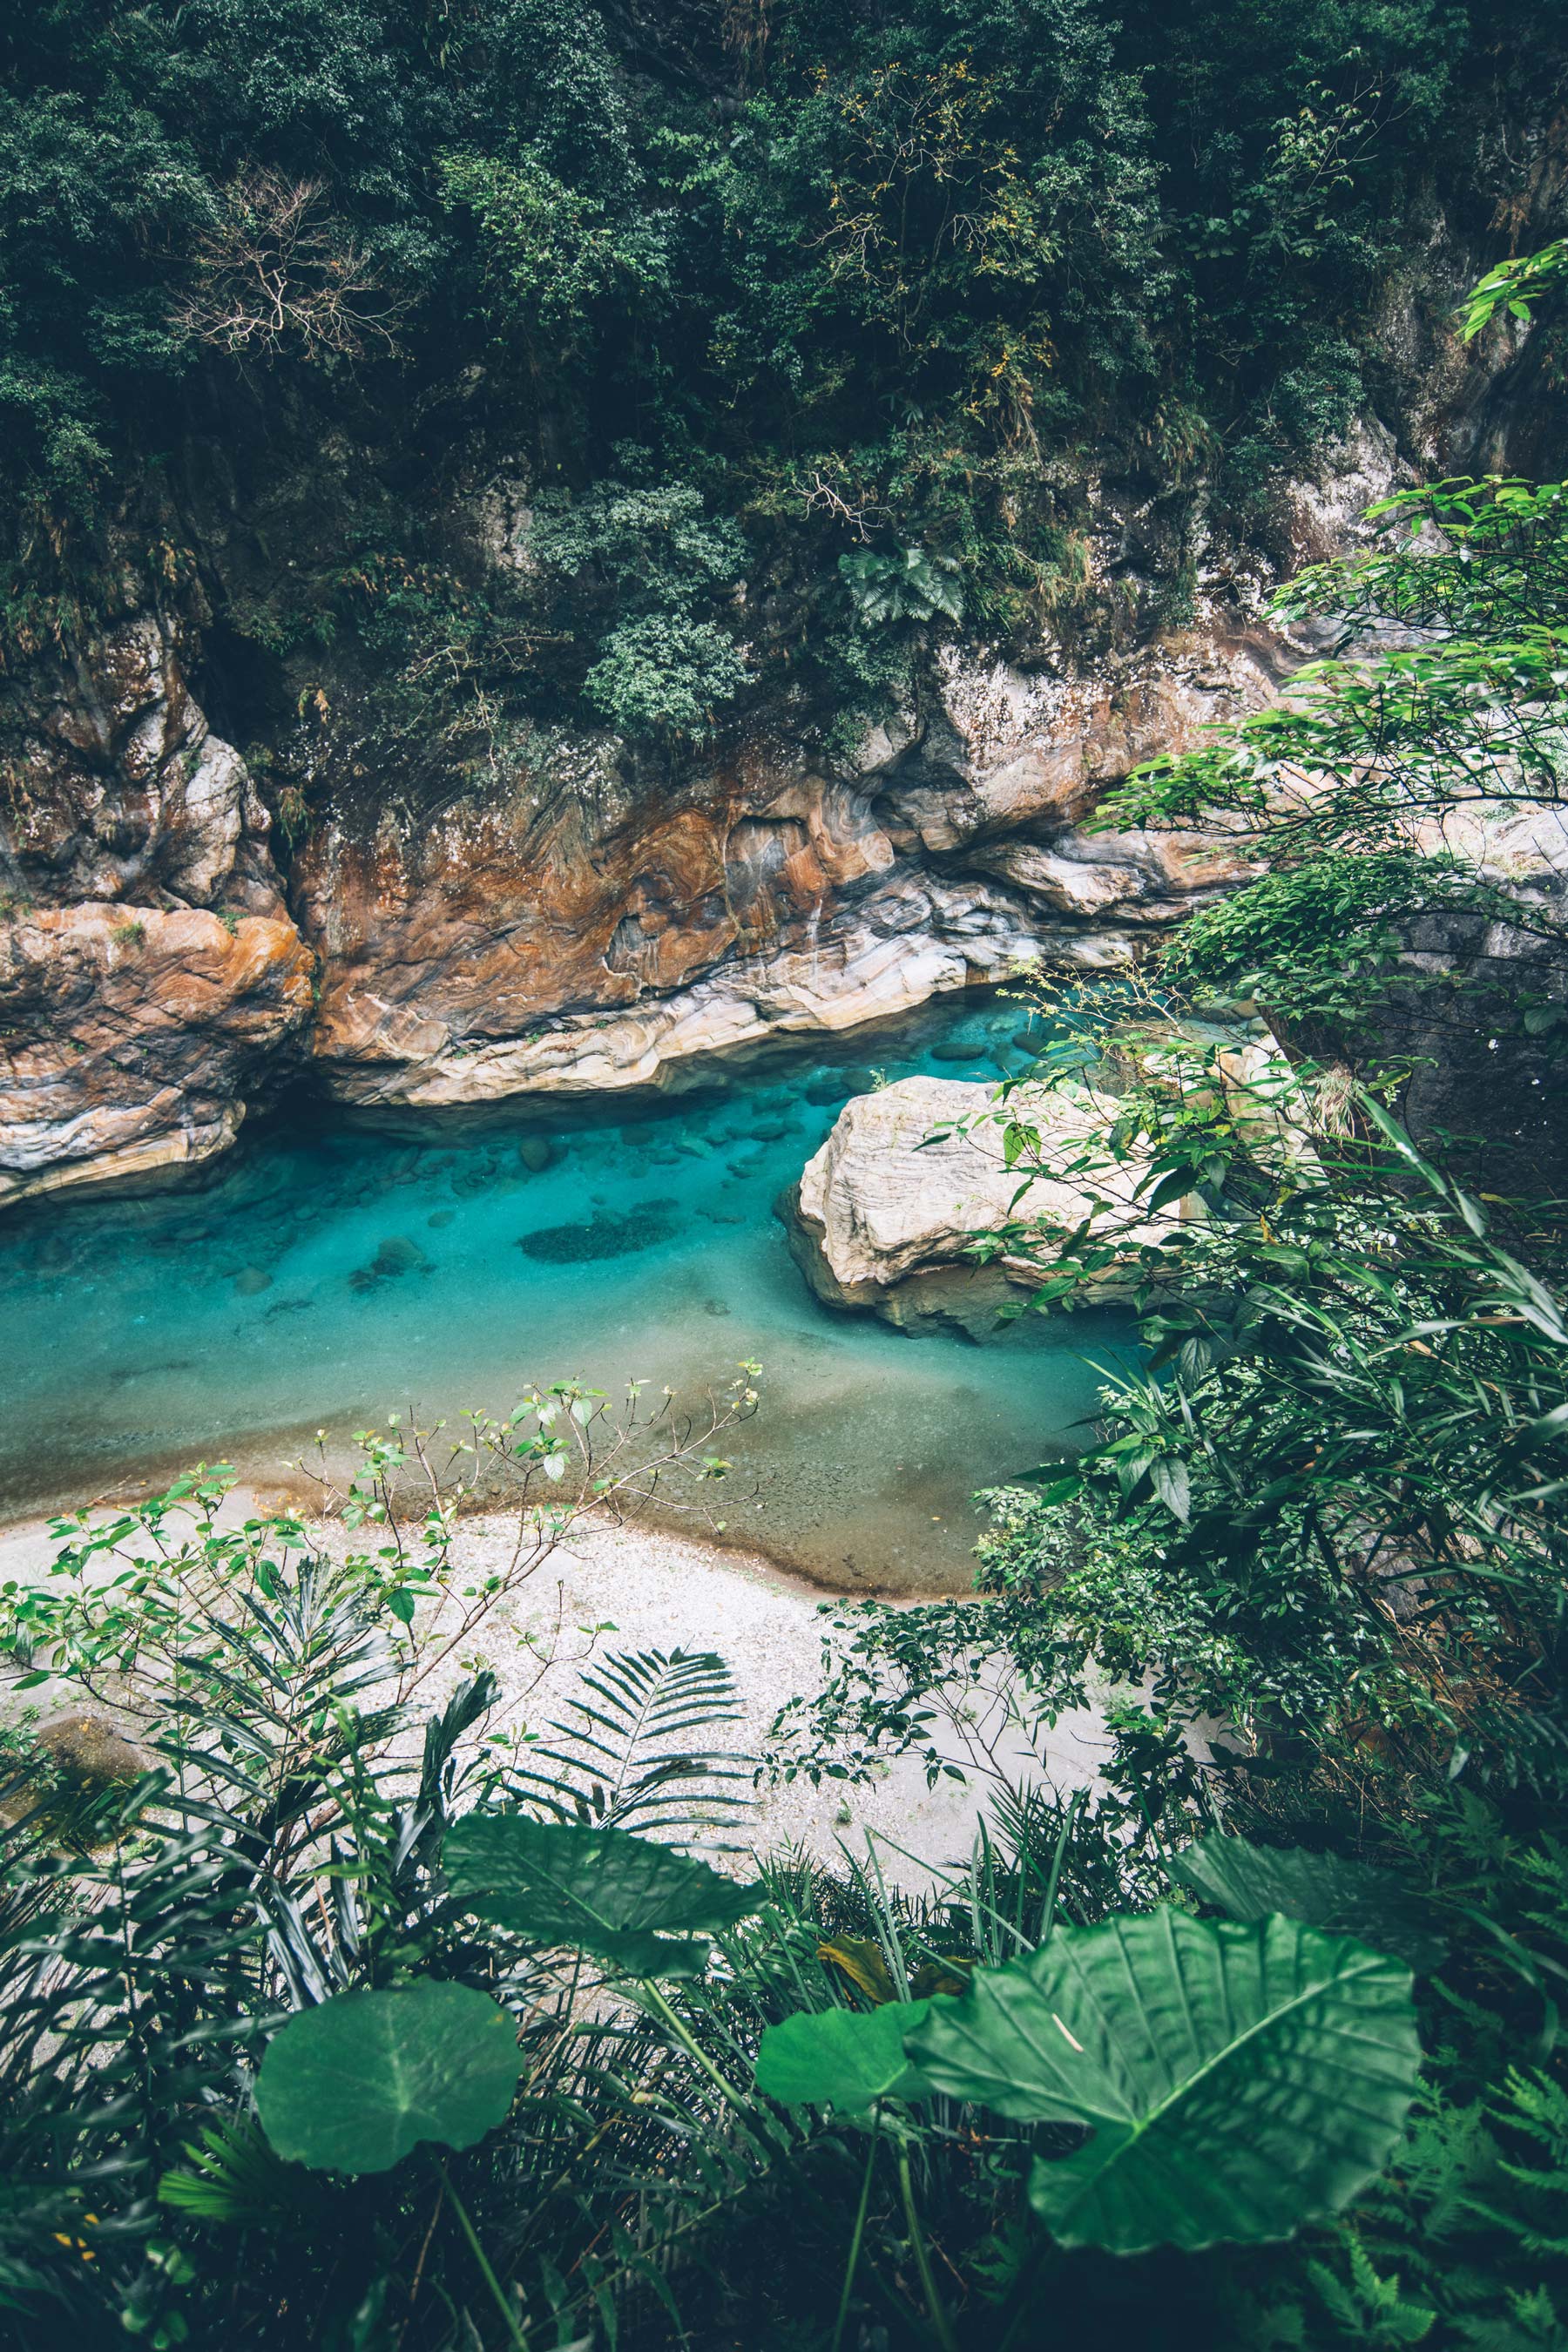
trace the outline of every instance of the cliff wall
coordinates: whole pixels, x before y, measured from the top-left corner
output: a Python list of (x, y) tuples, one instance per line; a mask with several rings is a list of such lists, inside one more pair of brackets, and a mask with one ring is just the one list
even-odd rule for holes
[[(1305, 651), (1260, 622), (1261, 594), (1287, 568), (1350, 545), (1365, 504), (1418, 469), (1500, 463), (1538, 430), (1524, 336), (1465, 353), (1426, 301), (1391, 307), (1384, 334), (1401, 394), (1386, 418), (1367, 415), (1279, 499), (1258, 544), (1210, 527), (1200, 482), (1176, 486), (1148, 463), (1082, 467), (1072, 482), (1089, 590), (1121, 625), (993, 646), (954, 628), (929, 634), (878, 718), (848, 727), (774, 690), (702, 753), (637, 746), (581, 726), (447, 730), (385, 726), (374, 659), (314, 644), (287, 646), (262, 671), (235, 620), (332, 551), (332, 479), (370, 460), (347, 444), (250, 454), (234, 418), (216, 446), (189, 447), (155, 498), (138, 491), (108, 536), (99, 610), (40, 619), (6, 666), (0, 841), (0, 1199), (82, 1184), (140, 1184), (223, 1150), (249, 1114), (302, 1081), (354, 1106), (446, 1106), (682, 1083), (713, 1053), (890, 1013), (1042, 951), (1094, 969), (1120, 960), (1246, 871), (1223, 840), (1093, 832), (1099, 798), (1133, 765), (1273, 695)], [(527, 488), (504, 455), (485, 447), (424, 511), (471, 580), (517, 571)]]

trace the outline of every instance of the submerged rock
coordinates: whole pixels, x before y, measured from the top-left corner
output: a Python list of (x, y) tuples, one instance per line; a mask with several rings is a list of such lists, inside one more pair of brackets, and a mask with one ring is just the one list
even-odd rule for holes
[[(916, 1076), (850, 1101), (781, 1209), (796, 1258), (816, 1295), (834, 1307), (874, 1311), (907, 1330), (947, 1324), (978, 1339), (994, 1330), (997, 1307), (1039, 1283), (1039, 1268), (1022, 1256), (980, 1265), (967, 1252), (974, 1236), (999, 1229), (1012, 1218), (1037, 1217), (1071, 1227), (1086, 1213), (1089, 1195), (1075, 1184), (1041, 1180), (1016, 1207), (1019, 1171), (1005, 1165), (1001, 1131), (992, 1125), (960, 1133), (957, 1123), (984, 1114), (994, 1098), (990, 1086), (975, 1082)], [(1029, 1119), (1068, 1146), (1089, 1138), (1111, 1116), (1111, 1108), (1086, 1092), (1040, 1094), (1028, 1106)], [(1131, 1266), (1119, 1264), (1095, 1278), (1089, 1294), (1098, 1302), (1128, 1297), (1133, 1286)], [(1155, 1239), (1153, 1224), (1139, 1228), (1137, 1239)]]
[(633, 1254), (669, 1239), (676, 1228), (677, 1202), (661, 1199), (628, 1214), (600, 1213), (588, 1220), (548, 1227), (518, 1237), (518, 1245), (528, 1256), (547, 1263), (584, 1263)]
[(840, 1070), (826, 1072), (808, 1083), (800, 1089), (800, 1101), (812, 1107), (824, 1108), (840, 1104), (854, 1095), (871, 1090), (874, 1076), (868, 1067), (850, 1067)]
[(451, 1190), (458, 1198), (475, 1198), (495, 1189), (499, 1177), (498, 1164), (487, 1155), (458, 1168), (451, 1179)]
[(351, 1286), (359, 1291), (366, 1290), (385, 1280), (397, 1278), (412, 1271), (428, 1269), (431, 1261), (416, 1243), (405, 1236), (395, 1235), (383, 1241), (370, 1264), (354, 1271), (349, 1277)]
[(522, 1164), (532, 1172), (542, 1172), (552, 1165), (557, 1157), (556, 1146), (552, 1139), (542, 1135), (533, 1134), (524, 1138), (519, 1145), (518, 1156)]

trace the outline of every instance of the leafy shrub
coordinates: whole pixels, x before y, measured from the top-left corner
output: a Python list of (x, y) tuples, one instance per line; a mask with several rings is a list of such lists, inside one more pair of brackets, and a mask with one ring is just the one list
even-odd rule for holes
[(747, 683), (747, 670), (731, 637), (711, 622), (674, 615), (652, 614), (617, 625), (605, 639), (600, 657), (588, 672), (584, 686), (590, 702), (621, 732), (633, 736), (670, 736), (690, 740), (712, 731), (716, 711), (733, 701)]
[(585, 674), (583, 689), (593, 707), (627, 735), (693, 740), (711, 732), (716, 713), (732, 702), (749, 681), (746, 665), (731, 634), (710, 615), (736, 593), (744, 545), (733, 523), (707, 515), (700, 493), (689, 485), (670, 483), (644, 487), (610, 481), (576, 499), (542, 498), (529, 527), (528, 554), (556, 584), (557, 604), (572, 614), (578, 635), (597, 639), (598, 657)]
[(839, 571), (848, 584), (857, 616), (865, 626), (876, 628), (906, 621), (926, 624), (942, 614), (955, 622), (963, 616), (963, 593), (952, 576), (959, 569), (954, 559), (934, 556), (923, 549), (908, 548), (888, 555), (870, 549), (839, 558)]

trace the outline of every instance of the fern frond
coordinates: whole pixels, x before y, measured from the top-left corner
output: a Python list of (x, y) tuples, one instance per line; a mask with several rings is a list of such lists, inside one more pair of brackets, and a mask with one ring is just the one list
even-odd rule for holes
[(582, 1696), (570, 1701), (564, 1717), (551, 1724), (551, 1740), (535, 1745), (512, 1776), (522, 1790), (561, 1819), (588, 1820), (647, 1834), (731, 1826), (748, 1806), (755, 1759), (741, 1751), (712, 1747), (691, 1737), (735, 1721), (739, 1714), (732, 1675), (715, 1653), (616, 1653), (581, 1674)]

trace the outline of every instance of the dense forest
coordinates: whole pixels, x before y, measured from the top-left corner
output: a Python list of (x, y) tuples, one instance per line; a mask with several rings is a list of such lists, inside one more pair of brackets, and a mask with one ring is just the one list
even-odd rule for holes
[[(334, 1524), (228, 1496), (233, 1474), (198, 1467), (145, 1501), (61, 1517), (53, 1574), (3, 1584), (0, 1877), (0, 2332), (16, 2344), (549, 2351), (1021, 2352), (1069, 2341), (1521, 2352), (1568, 2344), (1568, 1298), (1562, 1270), (1568, 520), (1568, 56), (1559, 7), (1456, 0), (921, 0), (905, 13), (789, 0), (566, 7), (554, 0), (18, 0), (0, 37), (0, 403), (13, 750), (126, 613), (176, 614), (205, 707), (247, 761), (296, 915), (344, 804), (445, 811), (583, 738), (611, 739), (624, 800), (676, 808), (783, 740), (837, 776), (868, 730), (908, 723), (917, 793), (950, 789), (919, 734), (948, 663), (1091, 677), (1225, 615), (1271, 652), (1270, 692), (1129, 760), (1075, 816), (1089, 835), (1222, 844), (1226, 877), (1103, 966), (1035, 953), (1007, 981), (1035, 1046), (971, 1118), (1016, 1185), (966, 1263), (1010, 1269), (1006, 1320), (1048, 1324), (1121, 1280), (1139, 1343), (1089, 1432), (986, 1493), (973, 1592), (826, 1605), (819, 1685), (783, 1690), (764, 1755), (738, 1753), (721, 1658), (597, 1648), (560, 1715), (512, 1727), (489, 1657), (513, 1593), (590, 1522), (742, 1483), (759, 1367), (693, 1418), (650, 1378), (622, 1399), (570, 1374), (457, 1430), (384, 1418), (321, 1490)], [(975, 1839), (918, 1895), (866, 1851), (752, 1850), (752, 1783), (859, 1788), (897, 1759), (976, 1791)], [(132, 973), (157, 919), (234, 937), (258, 922), (237, 883), (192, 890), (166, 872), (138, 898), (81, 889)], [(18, 751), (4, 770), (7, 925), (34, 923), (86, 835), (32, 822), (39, 771)], [(1302, 487), (1356, 472), (1371, 436), (1387, 461), (1365, 520), (1302, 538)], [(1100, 1707), (1107, 1760), (1071, 1791), (1030, 1767), (1061, 1717)], [(134, 1730), (49, 1745), (31, 1703), (44, 1686)], [(481, 1508), (513, 1531), (476, 1574), (462, 1533)]]
[[(934, 5), (903, 16), (789, 5), (594, 13), (529, 0), (331, 7), (209, 0), (164, 8), (27, 4), (4, 34), (5, 467), (22, 516), (5, 600), (6, 634), (26, 646), (108, 587), (111, 561), (201, 572), (222, 629), (208, 653), (241, 740), (279, 735), (286, 690), (316, 675), (300, 650), (344, 641), (375, 685), (384, 729), (468, 730), (487, 695), (504, 730), (554, 717), (606, 719), (630, 737), (687, 742), (779, 696), (826, 726), (889, 694), (931, 623), (1026, 647), (1055, 635), (1096, 649), (1184, 616), (1216, 538), (1269, 551), (1273, 490), (1373, 401), (1396, 412), (1476, 262), (1524, 237), (1557, 199), (1563, 28), (1556, 8), (1415, 0), (1299, 6)], [(457, 497), (505, 457), (534, 510), (526, 572), (502, 592), (451, 527)], [(1142, 486), (1115, 563), (1089, 561), (1090, 483)], [(1516, 399), (1528, 415), (1562, 399), (1552, 327), (1541, 326)]]

